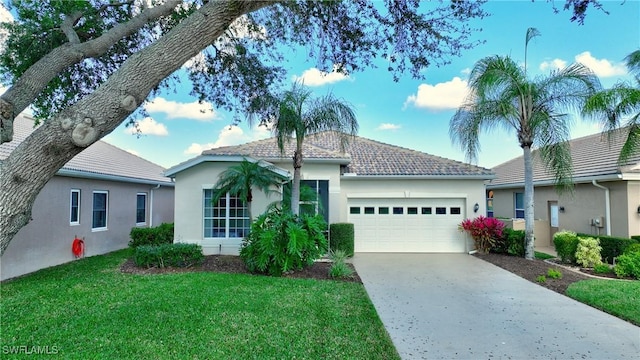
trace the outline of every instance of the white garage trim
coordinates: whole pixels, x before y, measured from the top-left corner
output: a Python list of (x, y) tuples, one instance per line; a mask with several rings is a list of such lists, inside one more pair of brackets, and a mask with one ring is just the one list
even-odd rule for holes
[(355, 237), (355, 252), (449, 252), (460, 253), (468, 251), (465, 235), (458, 230), (458, 225), (466, 217), (466, 198), (459, 197), (441, 198), (383, 198), (379, 196), (375, 198), (352, 198), (348, 200), (348, 222), (354, 223)]
[(460, 198), (466, 200), (468, 194), (454, 193), (429, 193), (415, 192), (406, 191), (402, 192), (389, 192), (381, 194), (382, 193), (354, 193), (346, 195), (348, 199), (371, 199), (376, 198), (380, 199), (397, 198), (418, 198), (422, 199), (435, 198)]

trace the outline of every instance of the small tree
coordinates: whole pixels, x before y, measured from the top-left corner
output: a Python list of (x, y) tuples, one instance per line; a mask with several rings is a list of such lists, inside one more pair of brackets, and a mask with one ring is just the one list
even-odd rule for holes
[(253, 220), (251, 206), (253, 199), (253, 193), (252, 189), (255, 188), (269, 195), (274, 192), (273, 188), (280, 185), (286, 178), (275, 172), (273, 166), (250, 161), (245, 158), (240, 164), (230, 167), (219, 175), (218, 181), (213, 188), (213, 192), (212, 203), (217, 203), (219, 199), (229, 193), (236, 195), (247, 205), (248, 215), (251, 223)]

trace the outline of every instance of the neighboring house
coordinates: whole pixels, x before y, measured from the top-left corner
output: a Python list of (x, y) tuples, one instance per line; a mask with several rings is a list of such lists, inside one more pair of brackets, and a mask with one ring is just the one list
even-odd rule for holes
[[(534, 150), (534, 206), (535, 218), (547, 223), (549, 239), (553, 233), (564, 229), (584, 233), (627, 237), (640, 234), (640, 155), (633, 156), (628, 163), (622, 167), (618, 166), (617, 161), (624, 138), (623, 132), (618, 132), (610, 138), (598, 134), (570, 140), (573, 165), (573, 180), (575, 185), (573, 193), (558, 194), (553, 185), (553, 176), (547, 172)], [(488, 215), (496, 217), (517, 218), (524, 218), (524, 172), (523, 157), (518, 157), (495, 167), (496, 178), (487, 184)]]
[[(71, 249), (74, 238), (84, 239), (86, 256), (102, 254), (127, 247), (131, 228), (154, 226), (173, 221), (174, 183), (162, 175), (164, 168), (102, 141), (98, 141), (70, 160), (44, 187), (34, 202), (31, 222), (18, 232), (0, 259), (0, 279), (6, 279), (74, 260), (74, 256)], [(13, 149), (33, 131), (34, 121), (30, 118), (20, 115), (14, 122), (14, 141), (0, 145), (0, 161), (5, 159)]]
[[(301, 209), (314, 208), (326, 218), (329, 223), (348, 222), (355, 224), (355, 252), (466, 252), (473, 246), (469, 239), (457, 229), (463, 219), (485, 213), (485, 192), (484, 181), (494, 177), (490, 170), (396, 146), (386, 144), (360, 137), (353, 137), (344, 152), (340, 151), (337, 132), (322, 132), (305, 137), (303, 152), (302, 182), (317, 191), (320, 204), (301, 204)], [(175, 215), (175, 241), (202, 244), (205, 254), (237, 254), (243, 236), (248, 230), (245, 204), (231, 195), (215, 204), (211, 203), (212, 188), (221, 172), (245, 158), (270, 162), (281, 173), (292, 172), (293, 141), (281, 155), (274, 137), (241, 145), (217, 148), (205, 151), (201, 155), (169, 169), (164, 175), (174, 178), (176, 186)], [(270, 198), (261, 193), (254, 195), (252, 212), (257, 215), (263, 212), (270, 203), (281, 199), (281, 195)]]

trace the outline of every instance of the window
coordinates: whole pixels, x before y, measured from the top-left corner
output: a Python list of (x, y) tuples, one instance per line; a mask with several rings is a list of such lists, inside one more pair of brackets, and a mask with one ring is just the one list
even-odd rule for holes
[(417, 207), (408, 207), (407, 210), (407, 214), (411, 215), (415, 215), (418, 214), (418, 210)]
[(364, 210), (364, 214), (375, 214), (375, 208), (373, 207), (365, 207)]
[(92, 226), (92, 230), (107, 230), (108, 206), (108, 191), (93, 191)]
[(360, 207), (350, 207), (350, 214), (360, 214)]
[(389, 208), (387, 207), (379, 207), (378, 210), (378, 214), (389, 214)]
[(436, 214), (441, 215), (446, 214), (446, 207), (436, 207)]
[(400, 215), (404, 213), (404, 208), (402, 207), (393, 207), (393, 214), (396, 215)]
[(428, 215), (432, 214), (432, 208), (430, 207), (422, 207), (421, 209), (421, 213), (424, 215)]
[(487, 208), (487, 217), (490, 218), (494, 217), (493, 202), (494, 194), (493, 190), (491, 190), (487, 192), (487, 204), (486, 202)]
[(450, 214), (455, 215), (460, 215), (461, 213), (461, 208), (459, 207), (451, 207), (450, 210)]
[(514, 193), (514, 202), (515, 214), (515, 218), (523, 219), (524, 217), (524, 194), (522, 193)]
[[(328, 208), (329, 210), (329, 191), (328, 180), (300, 180), (300, 197), (299, 214), (306, 214), (315, 215), (317, 214), (322, 215), (326, 222), (329, 223)], [(290, 203), (291, 189), (292, 182), (285, 184), (284, 194), (285, 194), (283, 201)]]
[(217, 203), (212, 203), (213, 190), (209, 189), (205, 189), (203, 199), (203, 209), (204, 214), (203, 229), (205, 238), (243, 238), (249, 233), (249, 217), (247, 208), (245, 203), (236, 196), (227, 194), (219, 199)]
[(70, 225), (80, 225), (80, 189), (71, 189), (70, 198)]
[(145, 193), (138, 193), (136, 199), (136, 225), (142, 225), (146, 224), (146, 204), (147, 194)]

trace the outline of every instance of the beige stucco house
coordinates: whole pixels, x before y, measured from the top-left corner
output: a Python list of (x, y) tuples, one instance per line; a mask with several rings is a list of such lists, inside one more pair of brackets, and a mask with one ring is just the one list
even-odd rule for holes
[[(546, 224), (549, 237), (559, 230), (565, 229), (583, 233), (627, 237), (640, 234), (640, 155), (635, 155), (623, 166), (618, 165), (617, 160), (626, 135), (625, 130), (614, 133), (611, 137), (598, 134), (575, 139), (570, 141), (573, 166), (573, 180), (575, 185), (573, 193), (558, 194), (553, 185), (553, 176), (547, 171), (534, 150), (534, 208), (535, 218), (541, 220), (540, 224)], [(524, 168), (522, 156), (495, 167), (496, 178), (488, 182), (487, 190), (488, 215), (496, 217), (523, 218)]]
[[(343, 152), (339, 146), (338, 135), (333, 132), (323, 132), (306, 136), (303, 152), (302, 182), (317, 192), (320, 204), (306, 204), (324, 215), (329, 223), (350, 222), (355, 224), (355, 252), (466, 252), (473, 246), (464, 234), (458, 231), (458, 225), (463, 219), (485, 213), (485, 180), (493, 179), (493, 173), (487, 169), (360, 137), (353, 137)], [(230, 194), (216, 205), (210, 202), (212, 188), (221, 172), (245, 158), (270, 163), (282, 174), (292, 173), (293, 143), (281, 154), (274, 137), (241, 145), (217, 148), (205, 151), (201, 155), (167, 170), (165, 175), (175, 179), (175, 241), (202, 244), (205, 254), (237, 254), (243, 237), (249, 231), (245, 204)], [(261, 214), (271, 202), (281, 200), (281, 195), (268, 197), (254, 193), (252, 214)]]
[[(18, 232), (0, 259), (0, 279), (3, 280), (74, 260), (72, 245), (75, 238), (84, 239), (84, 256), (97, 255), (128, 247), (130, 228), (155, 226), (165, 222), (173, 222), (174, 187), (170, 179), (163, 176), (164, 168), (102, 141), (98, 141), (74, 157), (46, 184), (34, 202), (31, 222)], [(0, 161), (6, 158), (33, 130), (34, 120), (21, 114), (14, 122), (14, 141), (0, 145)]]

